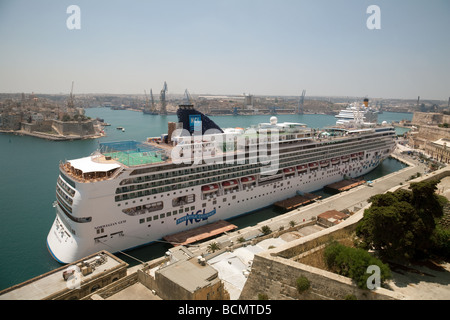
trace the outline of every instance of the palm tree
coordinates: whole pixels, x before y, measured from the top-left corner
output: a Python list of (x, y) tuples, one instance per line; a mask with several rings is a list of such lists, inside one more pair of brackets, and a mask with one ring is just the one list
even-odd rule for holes
[(210, 253), (214, 253), (215, 251), (220, 250), (220, 245), (215, 242), (213, 242), (208, 245), (207, 250)]

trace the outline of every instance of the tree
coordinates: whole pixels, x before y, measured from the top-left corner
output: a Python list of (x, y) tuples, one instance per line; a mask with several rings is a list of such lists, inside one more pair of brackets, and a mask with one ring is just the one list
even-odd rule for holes
[(360, 288), (367, 288), (367, 280), (371, 275), (367, 271), (368, 267), (372, 265), (377, 265), (380, 269), (380, 282), (382, 283), (391, 277), (391, 275), (389, 267), (363, 249), (347, 247), (335, 241), (327, 245), (324, 252), (324, 259), (327, 267), (338, 274), (352, 278)]
[(404, 258), (409, 260), (423, 253), (427, 253), (433, 243), (430, 240), (436, 225), (434, 219), (443, 215), (442, 206), (437, 195), (434, 194), (438, 181), (434, 180), (414, 183), (410, 186), (411, 191), (401, 189), (394, 192), (390, 192), (374, 196), (368, 200), (372, 203), (371, 207), (364, 212), (364, 216), (357, 225), (356, 232), (357, 236), (360, 237), (362, 247), (368, 249), (375, 249), (383, 258)]
[(207, 250), (210, 253), (214, 253), (215, 251), (220, 250), (220, 245), (215, 242), (213, 242), (208, 245)]
[(271, 233), (272, 231), (270, 227), (266, 225), (262, 227), (261, 227), (260, 231), (265, 235), (267, 235)]

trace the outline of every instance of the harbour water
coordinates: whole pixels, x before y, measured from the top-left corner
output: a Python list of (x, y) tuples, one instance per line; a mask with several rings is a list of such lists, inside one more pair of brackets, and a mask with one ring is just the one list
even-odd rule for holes
[[(58, 172), (58, 163), (67, 159), (73, 159), (86, 156), (98, 148), (98, 143), (123, 140), (144, 140), (148, 137), (157, 136), (167, 131), (167, 121), (177, 121), (175, 115), (160, 116), (156, 115), (145, 115), (139, 112), (124, 110), (111, 110), (107, 108), (86, 109), (86, 115), (93, 118), (100, 117), (112, 126), (105, 127), (106, 137), (93, 140), (63, 141), (49, 141), (31, 137), (0, 134), (0, 215), (1, 219), (0, 230), (0, 290), (22, 282), (61, 266), (50, 255), (46, 247), (46, 237), (55, 217), (55, 213), (52, 204), (55, 200), (55, 189)], [(221, 128), (234, 127), (247, 127), (262, 122), (269, 122), (270, 115), (255, 115), (253, 116), (215, 116), (211, 117)], [(313, 128), (321, 128), (334, 124), (336, 120), (332, 115), (277, 115), (279, 121), (302, 122)], [(161, 256), (170, 246), (164, 243), (156, 243), (127, 252), (133, 256), (144, 261)], [(241, 228), (272, 217), (277, 214), (272, 208), (267, 208), (233, 220), (232, 222)], [(365, 177), (368, 181), (401, 169), (405, 166), (394, 159), (387, 159), (378, 168)], [(412, 120), (412, 114), (385, 112), (379, 115), (379, 121), (387, 121)], [(135, 262), (126, 256), (118, 256), (131, 264)], [(117, 130), (116, 127), (124, 127), (126, 131)]]

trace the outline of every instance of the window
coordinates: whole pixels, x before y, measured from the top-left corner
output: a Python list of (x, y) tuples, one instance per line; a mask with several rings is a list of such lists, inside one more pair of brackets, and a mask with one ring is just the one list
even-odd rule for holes
[(145, 219), (139, 219), (139, 223), (141, 224), (145, 222)]

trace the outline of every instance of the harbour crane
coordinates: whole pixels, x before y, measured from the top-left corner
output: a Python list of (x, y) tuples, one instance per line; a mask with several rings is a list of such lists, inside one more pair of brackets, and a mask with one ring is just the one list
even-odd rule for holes
[(303, 114), (304, 112), (303, 108), (305, 93), (306, 95), (306, 90), (303, 90), (302, 93), (301, 97), (300, 97), (298, 106), (297, 110), (297, 114)]
[(146, 92), (146, 90), (144, 90), (145, 96), (145, 104), (144, 113), (147, 113), (149, 110), (149, 101), (148, 96)]
[(67, 107), (70, 108), (74, 108), (74, 98), (73, 93), (74, 81), (72, 81), (71, 91), (70, 93), (69, 100), (67, 104)]
[(165, 115), (167, 114), (167, 110), (166, 108), (167, 104), (166, 99), (166, 93), (168, 90), (166, 82), (164, 82), (164, 85), (160, 93), (161, 107), (160, 113), (161, 115)]

